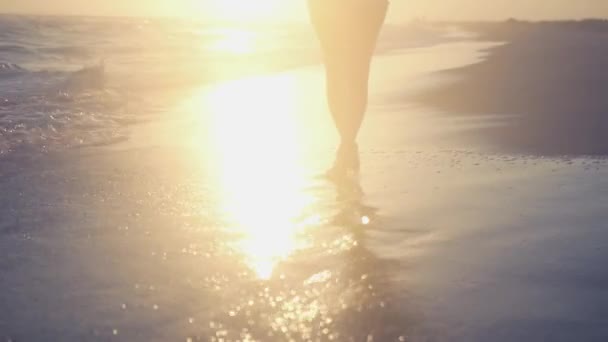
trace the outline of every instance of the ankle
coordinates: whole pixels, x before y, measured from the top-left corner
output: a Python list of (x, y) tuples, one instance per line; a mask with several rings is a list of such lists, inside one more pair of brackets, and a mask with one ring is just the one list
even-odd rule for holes
[(347, 154), (358, 153), (358, 145), (356, 141), (348, 141), (344, 142), (344, 141), (340, 143), (338, 150), (339, 153)]

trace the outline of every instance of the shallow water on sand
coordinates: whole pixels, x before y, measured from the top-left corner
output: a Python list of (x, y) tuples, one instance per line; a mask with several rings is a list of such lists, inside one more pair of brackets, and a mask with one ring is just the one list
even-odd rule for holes
[(606, 159), (597, 158), (548, 158), (487, 152), (480, 143), (467, 141), (462, 133), (484, 121), (461, 122), (401, 101), (403, 79), (415, 89), (421, 73), (475, 61), (481, 53), (466, 44), (423, 49), (381, 59), (369, 119), (361, 138), (363, 173), (360, 182), (330, 183), (316, 177), (331, 161), (335, 136), (324, 105), (321, 70), (313, 68), (197, 88), (168, 109), (169, 116), (133, 127), (129, 141), (109, 146), (35, 154), (11, 154), (2, 159), (0, 176), (0, 287), (0, 340), (103, 341), (110, 340), (161, 341), (499, 341), (584, 338), (603, 342), (607, 334), (602, 303), (606, 232)]
[[(601, 308), (589, 312), (580, 308), (589, 305), (594, 293), (578, 292), (587, 277), (602, 274), (604, 205), (595, 199), (605, 195), (605, 160), (552, 160), (451, 151), (418, 152), (397, 150), (364, 151), (363, 159), (368, 166), (360, 182), (336, 184), (320, 180), (311, 172), (297, 176), (298, 182), (284, 182), (272, 173), (256, 174), (246, 183), (247, 173), (223, 174), (219, 163), (212, 163), (199, 149), (152, 147), (119, 151), (93, 151), (48, 156), (30, 161), (27, 167), (17, 166), (0, 184), (3, 196), (0, 247), (6, 254), (2, 261), (0, 331), (11, 340), (118, 340), (331, 341), (372, 341), (484, 340), (498, 323), (505, 327), (498, 340), (509, 341), (515, 332), (528, 337), (543, 334), (542, 317), (555, 316), (555, 322), (574, 320), (574, 326), (589, 325), (588, 336), (602, 336), (601, 320), (590, 320)], [(577, 269), (578, 278), (571, 278), (571, 269)], [(556, 325), (555, 334), (567, 333)]]
[(1, 266), (11, 278), (2, 280), (4, 310), (0, 317), (0, 329), (13, 339), (52, 339), (75, 340), (112, 337), (139, 340), (263, 340), (267, 341), (302, 340), (396, 340), (404, 334), (405, 312), (394, 304), (390, 278), (391, 262), (377, 257), (367, 248), (365, 229), (372, 229), (376, 223), (376, 209), (367, 205), (357, 182), (337, 185), (309, 176), (301, 187), (258, 178), (259, 185), (241, 186), (238, 180), (215, 182), (212, 172), (183, 155), (162, 159), (173, 169), (151, 173), (149, 169), (160, 167), (153, 150), (105, 155), (82, 155), (69, 161), (65, 159), (51, 167), (49, 160), (43, 161), (45, 172), (15, 175), (10, 183), (2, 183), (3, 191), (21, 199), (4, 206), (2, 248), (9, 253)]
[[(319, 99), (311, 101), (311, 91), (320, 79), (316, 72), (297, 76), (288, 73), (236, 81), (199, 90), (175, 107), (176, 116), (140, 126), (129, 141), (114, 146), (15, 159), (3, 169), (2, 190), (4, 197), (1, 245), (11, 254), (1, 265), (12, 277), (2, 280), (2, 288), (11, 291), (1, 296), (7, 307), (0, 316), (0, 329), (8, 338), (64, 340), (105, 339), (211, 341), (397, 340), (404, 337), (403, 316), (408, 313), (395, 303), (389, 275), (392, 262), (378, 258), (367, 247), (365, 231), (376, 225), (377, 209), (367, 204), (357, 179), (335, 184), (317, 176), (331, 160), (332, 127)], [(251, 114), (250, 108), (265, 108)]]
[[(112, 144), (128, 139), (130, 125), (174, 114), (166, 110), (202, 85), (293, 68), (299, 66), (320, 63), (318, 44), (308, 23), (254, 25), (160, 18), (122, 18), (0, 15), (0, 157), (9, 154), (24, 154)], [(427, 25), (387, 26), (379, 45), (381, 51), (407, 47), (431, 45), (454, 37), (444, 37), (445, 29)]]

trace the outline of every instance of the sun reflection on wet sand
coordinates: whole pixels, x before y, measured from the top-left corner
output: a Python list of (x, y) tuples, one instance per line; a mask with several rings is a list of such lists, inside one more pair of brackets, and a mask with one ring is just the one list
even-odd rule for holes
[[(197, 132), (199, 141), (193, 144), (206, 166), (211, 169), (214, 189), (214, 211), (218, 209), (217, 240), (211, 244), (213, 262), (219, 270), (205, 279), (206, 288), (211, 288), (218, 297), (217, 307), (210, 309), (209, 328), (217, 340), (293, 341), (368, 340), (395, 340), (401, 333), (402, 314), (395, 313), (387, 301), (390, 295), (385, 278), (387, 263), (377, 258), (367, 247), (365, 229), (372, 229), (378, 220), (375, 209), (364, 205), (363, 193), (356, 179), (339, 185), (315, 177), (331, 158), (333, 130), (325, 129), (330, 120), (326, 112), (316, 113), (318, 107), (311, 106), (309, 102), (312, 83), (304, 81), (301, 74), (286, 73), (238, 80), (209, 87), (192, 98), (186, 109), (196, 118), (184, 133)], [(325, 152), (317, 153), (319, 144), (325, 146)]]
[(297, 221), (314, 199), (304, 189), (307, 183), (302, 152), (301, 136), (294, 106), (297, 102), (297, 87), (293, 78), (284, 75), (235, 82), (219, 86), (209, 93), (207, 100), (212, 117), (210, 121), (213, 147), (216, 151), (222, 191), (222, 206), (233, 227), (243, 237), (233, 246), (245, 255), (246, 261), (261, 279), (269, 279), (276, 264), (297, 249), (302, 242), (296, 237), (301, 226)]

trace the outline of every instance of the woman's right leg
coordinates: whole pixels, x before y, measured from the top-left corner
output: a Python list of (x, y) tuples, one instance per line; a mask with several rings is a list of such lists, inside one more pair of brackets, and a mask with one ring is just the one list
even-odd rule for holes
[(367, 110), (368, 100), (368, 86), (371, 56), (371, 52), (362, 54), (352, 55), (341, 60), (333, 65), (330, 63), (327, 67), (327, 76), (328, 100), (330, 104), (330, 110), (335, 113), (333, 114), (340, 136), (343, 145), (356, 145), (357, 137)]
[(359, 162), (357, 142), (357, 137), (363, 121), (367, 107), (368, 95), (368, 81), (370, 58), (363, 60), (358, 60), (358, 56), (350, 56), (346, 58), (342, 58), (335, 60), (327, 59), (326, 64), (326, 83), (328, 103), (333, 120), (340, 137), (340, 145), (337, 154), (335, 167), (341, 170), (348, 169), (358, 172)]

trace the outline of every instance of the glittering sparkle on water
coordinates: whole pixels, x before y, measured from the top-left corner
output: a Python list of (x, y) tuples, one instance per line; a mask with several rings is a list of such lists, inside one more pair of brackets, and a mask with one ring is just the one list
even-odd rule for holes
[(361, 219), (361, 223), (364, 225), (369, 225), (371, 223), (371, 219), (367, 216), (363, 216)]

